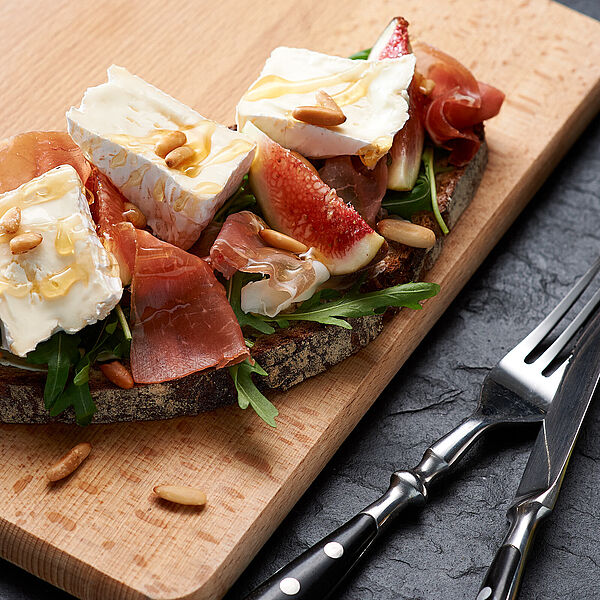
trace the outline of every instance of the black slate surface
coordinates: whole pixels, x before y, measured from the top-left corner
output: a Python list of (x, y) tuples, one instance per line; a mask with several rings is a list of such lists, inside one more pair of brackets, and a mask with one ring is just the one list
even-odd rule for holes
[[(438, 323), (227, 595), (226, 600), (236, 600), (288, 561), (375, 499), (385, 488), (392, 470), (416, 465), (427, 445), (468, 415), (475, 406), (480, 383), (489, 368), (540, 321), (600, 252), (600, 117), (596, 118)], [(370, 551), (335, 597), (344, 600), (454, 600), (475, 598), (483, 575), (506, 529), (505, 510), (519, 482), (536, 430), (531, 429), (501, 430), (478, 445), (449, 485), (440, 491), (423, 511), (397, 523), (377, 547)], [(600, 401), (591, 410), (570, 465), (555, 513), (539, 532), (524, 579), (521, 600), (600, 599)], [(66, 600), (72, 597), (0, 559), (0, 600)], [(599, 0), (568, 0), (566, 4), (600, 20)]]

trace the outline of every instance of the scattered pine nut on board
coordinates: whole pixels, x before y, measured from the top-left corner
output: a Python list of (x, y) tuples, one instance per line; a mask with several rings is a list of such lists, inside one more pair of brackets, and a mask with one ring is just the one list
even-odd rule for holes
[[(174, 12), (170, 4), (155, 0), (121, 6), (84, 0), (77, 2), (31, 3), (6, 0), (0, 8), (7, 54), (2, 64), (0, 137), (36, 129), (65, 129), (64, 111), (78, 102), (84, 89), (103, 81), (106, 68), (115, 61), (216, 121), (233, 123), (235, 102), (255, 79), (269, 52), (276, 46), (302, 47), (344, 56), (369, 46), (400, 7), (416, 38), (434, 44), (462, 61), (478, 78), (502, 89), (508, 95), (500, 114), (485, 127), (490, 159), (477, 195), (448, 238), (441, 255), (426, 279), (441, 284), (443, 290), (421, 311), (403, 311), (391, 320), (377, 339), (358, 354), (288, 392), (270, 397), (280, 411), (278, 430), (272, 431), (253, 414), (233, 407), (170, 421), (91, 426), (85, 434), (94, 449), (93, 458), (64, 485), (48, 486), (45, 475), (50, 461), (78, 443), (82, 430), (71, 425), (1, 426), (0, 507), (0, 555), (76, 596), (87, 600), (156, 598), (214, 600), (221, 598), (514, 220), (600, 107), (600, 23), (547, 0), (491, 2), (468, 0), (408, 0), (400, 6), (386, 2), (308, 1), (294, 4), (224, 0), (207, 12), (200, 3), (182, 0)], [(191, 486), (200, 481), (209, 503), (198, 512), (156, 501), (151, 491), (160, 480)], [(16, 395), (10, 401), (26, 412), (29, 398)], [(147, 39), (160, 40), (160, 52), (148, 52)], [(557, 73), (562, 78), (559, 95), (556, 86)]]
[(82, 463), (89, 455), (91, 451), (91, 445), (86, 442), (77, 444), (66, 453), (55, 463), (49, 468), (46, 474), (47, 478), (50, 482), (54, 482), (59, 481), (67, 477), (77, 470)]

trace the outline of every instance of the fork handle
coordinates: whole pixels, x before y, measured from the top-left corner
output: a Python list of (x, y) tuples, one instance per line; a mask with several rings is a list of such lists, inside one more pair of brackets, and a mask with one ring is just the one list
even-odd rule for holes
[(410, 471), (401, 471), (393, 474), (390, 485), (385, 494), (331, 534), (314, 545), (281, 569), (244, 599), (246, 600), (325, 600), (350, 571), (364, 552), (380, 534), (384, 525), (406, 509), (424, 505), (428, 497), (428, 488), (432, 482), (442, 478), (489, 425), (476, 414), (464, 421), (453, 430), (427, 449), (419, 465)]

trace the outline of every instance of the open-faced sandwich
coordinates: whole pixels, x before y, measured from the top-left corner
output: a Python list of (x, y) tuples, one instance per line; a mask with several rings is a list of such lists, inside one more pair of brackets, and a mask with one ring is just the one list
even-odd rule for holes
[(237, 400), (243, 409), (251, 405), (265, 421), (274, 426), (277, 411), (256, 386), (285, 389), (339, 362), (372, 340), (382, 329), (384, 312), (401, 307), (415, 308), (438, 291), (437, 284), (417, 282), (436, 257), (442, 241), (472, 197), (485, 167), (487, 153), (482, 122), (498, 113), (504, 94), (478, 81), (462, 64), (424, 43), (410, 46), (406, 20), (395, 18), (372, 48), (348, 59), (297, 48), (277, 47), (236, 107), (236, 126), (227, 127), (208, 119), (120, 67), (110, 67), (107, 82), (87, 90), (79, 107), (67, 111), (67, 132), (35, 132), (15, 136), (0, 145), (0, 320), (2, 324), (2, 351), (0, 419), (11, 422), (41, 422), (55, 417), (80, 423), (162, 418), (196, 413)]

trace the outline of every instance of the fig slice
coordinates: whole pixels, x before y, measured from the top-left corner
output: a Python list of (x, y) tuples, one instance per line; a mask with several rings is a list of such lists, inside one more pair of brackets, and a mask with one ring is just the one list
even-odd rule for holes
[[(402, 129), (395, 135), (393, 144), (390, 151), (391, 161), (388, 171), (388, 188), (395, 190), (409, 190), (414, 187), (420, 170), (425, 134), (420, 112), (420, 106), (422, 99), (416, 82), (420, 77), (416, 73), (408, 89), (409, 99), (409, 118)], [(379, 60), (387, 58), (395, 58), (412, 53), (408, 31), (408, 23), (403, 17), (395, 17), (389, 23), (374, 45), (369, 56), (369, 60)]]
[(412, 53), (408, 33), (408, 21), (402, 17), (394, 17), (388, 24), (373, 46), (369, 55), (369, 60), (378, 60), (386, 58), (396, 58), (406, 54)]
[(353, 207), (348, 205), (336, 195), (335, 190), (326, 185), (315, 172), (293, 153), (272, 140), (249, 121), (245, 126), (243, 132), (257, 142), (257, 151), (249, 173), (250, 184), (266, 220), (271, 227), (296, 239), (311, 248), (315, 258), (325, 264), (332, 275), (337, 275), (353, 273), (368, 264), (376, 255), (385, 240), (369, 226)]

